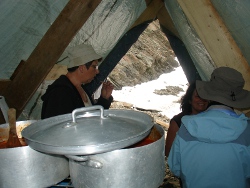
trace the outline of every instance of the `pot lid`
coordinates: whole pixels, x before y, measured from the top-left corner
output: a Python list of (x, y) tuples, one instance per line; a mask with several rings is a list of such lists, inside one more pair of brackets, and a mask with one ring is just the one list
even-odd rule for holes
[(87, 155), (106, 152), (126, 147), (135, 144), (147, 136), (150, 132), (153, 125), (153, 118), (145, 113), (131, 110), (120, 110), (116, 109), (112, 110), (104, 110), (102, 106), (90, 106), (92, 107), (87, 107), (76, 109), (71, 114), (67, 114), (53, 117), (38, 121), (25, 128), (22, 132), (22, 136), (26, 139), (27, 144), (32, 148), (39, 151), (52, 154), (73, 155)]

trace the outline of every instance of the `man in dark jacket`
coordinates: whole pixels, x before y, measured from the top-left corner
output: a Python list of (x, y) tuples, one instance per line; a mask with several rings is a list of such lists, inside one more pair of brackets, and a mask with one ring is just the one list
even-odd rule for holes
[(77, 108), (86, 107), (94, 105), (102, 105), (105, 109), (109, 108), (113, 100), (112, 96), (113, 86), (110, 82), (104, 82), (102, 88), (100, 97), (95, 104), (92, 98), (92, 94), (88, 93), (83, 89), (83, 84), (90, 83), (99, 72), (98, 68), (98, 64), (103, 58), (95, 52), (92, 46), (83, 44), (77, 48), (73, 48), (69, 53), (70, 63), (68, 67), (68, 72), (66, 75), (62, 75), (49, 86), (48, 87), (45, 94), (41, 98), (43, 101), (42, 111), (41, 115), (41, 119), (47, 118), (59, 115), (70, 113)]

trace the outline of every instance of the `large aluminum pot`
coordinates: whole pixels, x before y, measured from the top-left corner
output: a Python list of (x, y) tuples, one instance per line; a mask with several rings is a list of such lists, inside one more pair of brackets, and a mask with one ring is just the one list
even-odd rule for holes
[(155, 126), (152, 117), (145, 113), (131, 110), (105, 110), (100, 106), (89, 107), (76, 109), (71, 114), (67, 114), (50, 118), (34, 123), (23, 130), (22, 133), (30, 147), (42, 152), (67, 156), (70, 160), (70, 176), (75, 187), (108, 188), (114, 187), (125, 188), (136, 188), (140, 187), (155, 188), (161, 184), (164, 178), (165, 171), (164, 148), (164, 131), (160, 126), (156, 126), (159, 131), (159, 138), (152, 143), (141, 147), (136, 147), (132, 148), (131, 146), (139, 142), (147, 137)]
[[(34, 187), (38, 188), (47, 187), (56, 184), (64, 179), (69, 176), (69, 168), (68, 159), (62, 156), (56, 155), (50, 155), (42, 153), (32, 149), (28, 146), (22, 146), (24, 147), (8, 148), (0, 149), (0, 167), (1, 171), (0, 176), (0, 188), (21, 188)], [(37, 121), (32, 120), (27, 121), (18, 121), (16, 124), (17, 128), (18, 136), (22, 136), (21, 135), (18, 130), (22, 129), (26, 126)], [(9, 129), (7, 124), (2, 124), (0, 127), (2, 129)], [(4, 136), (2, 134), (1, 139), (5, 140)]]
[(154, 142), (140, 147), (131, 148), (115, 150), (110, 152), (88, 156), (86, 161), (83, 159), (87, 157), (76, 157), (72, 158), (69, 162), (70, 166), (70, 174), (73, 185), (77, 188), (89, 187), (98, 188), (137, 188), (141, 187), (146, 188), (157, 188), (162, 184), (165, 174), (164, 139), (164, 131), (162, 127), (158, 125), (154, 125), (161, 134), (161, 138)]

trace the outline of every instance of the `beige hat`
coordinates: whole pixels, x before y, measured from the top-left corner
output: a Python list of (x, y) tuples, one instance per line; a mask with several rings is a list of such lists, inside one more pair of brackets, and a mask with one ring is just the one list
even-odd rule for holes
[(96, 60), (102, 58), (101, 56), (96, 53), (91, 45), (83, 44), (77, 46), (73, 48), (72, 48), (68, 51), (69, 63), (68, 68), (71, 68), (76, 66), (83, 65), (93, 60)]
[(200, 97), (205, 99), (218, 102), (234, 108), (249, 108), (250, 106), (250, 91), (245, 90), (243, 89), (245, 82), (245, 81), (241, 73), (236, 70), (232, 68), (226, 67), (220, 67), (215, 69), (211, 75), (211, 77), (210, 81), (201, 81), (197, 80), (196, 83), (196, 88), (198, 93)]

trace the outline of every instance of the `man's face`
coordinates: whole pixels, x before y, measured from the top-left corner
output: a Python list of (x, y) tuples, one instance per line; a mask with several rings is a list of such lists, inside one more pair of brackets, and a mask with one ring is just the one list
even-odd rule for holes
[(98, 64), (98, 60), (94, 60), (88, 69), (87, 68), (84, 64), (85, 68), (86, 71), (84, 75), (85, 79), (84, 83), (90, 83), (94, 78), (98, 73), (99, 75)]

